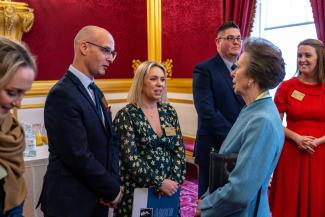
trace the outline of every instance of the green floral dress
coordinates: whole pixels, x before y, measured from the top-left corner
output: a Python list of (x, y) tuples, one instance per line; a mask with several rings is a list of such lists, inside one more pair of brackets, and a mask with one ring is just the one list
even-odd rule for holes
[(133, 196), (134, 188), (154, 186), (157, 190), (161, 185), (163, 180), (167, 178), (177, 182), (180, 184), (185, 180), (185, 154), (182, 136), (176, 112), (171, 105), (163, 103), (157, 103), (161, 126), (163, 130), (163, 135), (159, 138), (152, 128), (141, 109), (135, 105), (129, 104), (118, 112), (114, 120), (115, 129), (120, 140), (120, 171), (122, 185), (125, 185), (125, 193), (121, 202), (115, 212), (115, 216), (122, 217), (131, 217), (132, 211)]

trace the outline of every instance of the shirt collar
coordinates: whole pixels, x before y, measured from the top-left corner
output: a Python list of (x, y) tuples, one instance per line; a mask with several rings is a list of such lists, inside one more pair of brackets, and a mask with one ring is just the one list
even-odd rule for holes
[(69, 67), (69, 71), (77, 77), (81, 82), (86, 89), (88, 89), (89, 84), (95, 81), (93, 80), (95, 79), (91, 79), (83, 73), (74, 67), (75, 66), (70, 65)]
[(233, 63), (222, 57), (221, 57), (229, 71), (231, 72), (232, 71), (231, 68), (234, 63)]

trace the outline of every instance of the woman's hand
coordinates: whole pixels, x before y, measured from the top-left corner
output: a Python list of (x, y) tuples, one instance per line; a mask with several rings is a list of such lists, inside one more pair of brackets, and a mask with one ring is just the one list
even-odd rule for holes
[(311, 136), (297, 135), (295, 141), (298, 147), (299, 148), (311, 154), (313, 154), (315, 152), (315, 148), (316, 148), (318, 144), (317, 143), (317, 139), (315, 137)]
[(159, 189), (161, 191), (165, 194), (169, 196), (171, 196), (177, 192), (179, 186), (177, 182), (174, 181), (169, 179), (165, 179), (162, 183), (162, 184)]
[(318, 146), (325, 143), (325, 135), (321, 137), (315, 139), (314, 141), (316, 145), (317, 146)]

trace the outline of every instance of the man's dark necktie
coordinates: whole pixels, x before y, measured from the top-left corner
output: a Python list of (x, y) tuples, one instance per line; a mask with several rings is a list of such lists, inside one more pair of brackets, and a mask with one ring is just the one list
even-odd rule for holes
[(94, 82), (93, 82), (89, 84), (89, 88), (93, 91), (95, 103), (96, 105), (96, 110), (100, 118), (101, 117), (103, 119), (101, 104), (100, 99), (101, 96), (98, 88), (95, 84)]
[(231, 67), (231, 69), (232, 71), (236, 69), (237, 67), (236, 63), (235, 65), (234, 63)]

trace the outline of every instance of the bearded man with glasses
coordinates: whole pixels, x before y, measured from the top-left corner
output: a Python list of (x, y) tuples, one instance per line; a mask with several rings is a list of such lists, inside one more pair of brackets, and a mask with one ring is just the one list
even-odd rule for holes
[(198, 115), (198, 125), (196, 137), (195, 152), (195, 161), (199, 166), (199, 189), (198, 196), (199, 198), (207, 191), (209, 178), (209, 165), (210, 159), (209, 154), (212, 148), (218, 151), (222, 143), (236, 119), (240, 111), (244, 104), (242, 98), (234, 93), (231, 75), (231, 71), (236, 68), (236, 62), (241, 50), (242, 44), (241, 36), (239, 27), (233, 22), (226, 22), (218, 28), (216, 39), (217, 55), (195, 66), (193, 73), (193, 94), (195, 107)]

